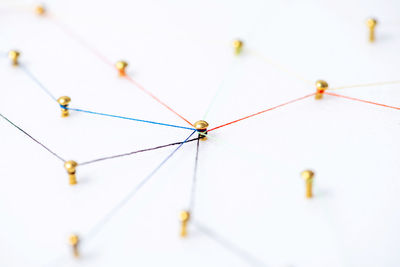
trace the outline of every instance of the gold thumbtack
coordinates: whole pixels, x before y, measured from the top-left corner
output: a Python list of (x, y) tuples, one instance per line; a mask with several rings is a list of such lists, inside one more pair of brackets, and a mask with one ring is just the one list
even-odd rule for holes
[(70, 185), (74, 185), (77, 184), (76, 175), (76, 168), (78, 165), (76, 161), (70, 160), (71, 161), (66, 161), (64, 164), (64, 168), (65, 168), (69, 176), (69, 183)]
[(43, 16), (46, 12), (46, 10), (44, 6), (43, 5), (39, 5), (35, 7), (35, 13), (40, 16)]
[(317, 80), (315, 84), (316, 86), (316, 90), (315, 99), (317, 99), (318, 100), (323, 98), (323, 95), (325, 91), (328, 87), (328, 83), (326, 81), (322, 80)]
[(186, 237), (187, 235), (187, 225), (190, 218), (190, 212), (188, 211), (181, 211), (179, 215), (179, 218), (181, 222), (181, 229), (180, 236), (182, 237)]
[(373, 18), (369, 18), (367, 21), (367, 25), (369, 29), (369, 40), (370, 42), (374, 42), (375, 40), (375, 27), (377, 24), (377, 20)]
[(79, 241), (79, 236), (74, 234), (70, 235), (69, 239), (69, 243), (72, 247), (73, 256), (76, 258), (80, 257), (79, 256), (79, 252), (78, 247), (79, 243), (80, 239)]
[(18, 59), (20, 55), (20, 52), (16, 50), (11, 50), (10, 52), (9, 50), (8, 56), (11, 60), (13, 66), (18, 66), (19, 64)]
[(207, 134), (207, 129), (209, 125), (206, 121), (202, 120), (198, 120), (200, 121), (195, 122), (194, 126), (195, 128), (199, 133), (199, 138), (200, 136), (202, 140), (206, 140), (206, 135), (203, 134)]
[(118, 69), (120, 77), (121, 76), (125, 76), (126, 74), (126, 69), (128, 65), (129, 64), (125, 61), (118, 61), (115, 66), (116, 66), (117, 70)]
[(243, 45), (243, 41), (242, 41), (238, 39), (236, 40), (234, 40), (233, 43), (234, 51), (235, 55), (239, 55), (241, 53)]
[(312, 189), (314, 176), (314, 172), (310, 170), (306, 170), (301, 173), (302, 178), (305, 180), (306, 184), (306, 198), (312, 198), (313, 196)]
[(61, 108), (61, 116), (63, 117), (67, 117), (69, 116), (69, 112), (68, 108), (67, 108), (70, 102), (71, 102), (71, 98), (67, 96), (63, 96), (59, 98), (58, 98), (57, 102), (60, 104)]

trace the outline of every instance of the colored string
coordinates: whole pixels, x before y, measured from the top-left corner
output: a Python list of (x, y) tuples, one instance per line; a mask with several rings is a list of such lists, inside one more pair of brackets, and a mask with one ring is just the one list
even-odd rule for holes
[(224, 127), (238, 122), (255, 116), (273, 110), (290, 104), (307, 98), (316, 94), (314, 93), (307, 95), (287, 102), (274, 107), (261, 111), (247, 116), (224, 124), (213, 128), (209, 130), (208, 131), (208, 132)]
[(172, 127), (190, 130), (194, 130), (196, 129), (192, 128), (181, 126), (163, 123), (145, 120), (138, 119), (129, 117), (127, 117), (116, 115), (109, 114), (96, 112), (92, 111), (83, 110), (83, 109), (72, 108), (61, 106), (61, 108), (62, 108), (74, 111), (82, 112), (90, 114), (105, 116), (110, 117), (123, 119), (135, 121), (142, 122), (146, 123), (159, 125)]
[[(162, 123), (151, 121), (132, 118), (121, 116), (102, 113), (72, 108), (60, 106), (62, 108), (75, 111), (99, 115), (111, 117), (125, 119), (130, 120), (147, 123), (159, 125), (172, 127), (186, 129), (190, 130), (194, 130), (194, 128), (192, 128), (180, 126), (170, 124)], [(25, 73), (48, 95), (54, 100), (57, 101), (56, 97), (54, 97), (46, 87), (25, 67), (21, 66)]]
[(333, 93), (325, 92), (325, 94), (329, 95), (343, 98), (360, 102), (376, 105), (388, 108), (397, 109), (395, 110), (400, 110), (400, 107), (396, 107), (383, 104), (378, 103), (365, 100), (355, 98), (341, 95)]
[(196, 227), (196, 229), (228, 250), (252, 266), (266, 266), (266, 264), (252, 255), (248, 252), (239, 247), (216, 233), (210, 229), (199, 223), (194, 221), (192, 224)]
[[(84, 110), (82, 109), (78, 109), (60, 106), (62, 108), (75, 111), (99, 115), (111, 117), (125, 119), (130, 120), (147, 123), (159, 125), (172, 127), (186, 129), (190, 130), (194, 130), (194, 128), (192, 128), (180, 126), (170, 124), (162, 123), (151, 121), (132, 118), (121, 116), (102, 113)], [(25, 73), (48, 95), (54, 100), (57, 101), (57, 100), (43, 84), (25, 67), (21, 66)]]
[(400, 80), (395, 81), (380, 82), (364, 84), (359, 84), (347, 86), (337, 87), (332, 88), (328, 88), (328, 90), (348, 89), (349, 88), (367, 87), (383, 85), (400, 84)]
[(188, 211), (190, 211), (192, 213), (194, 206), (195, 195), (196, 189), (197, 173), (198, 165), (199, 151), (199, 147), (200, 139), (204, 137), (200, 137), (197, 139), (196, 150), (195, 160), (194, 169), (193, 175), (191, 192), (189, 204)]
[(86, 239), (90, 239), (96, 235), (101, 229), (117, 212), (119, 210), (128, 203), (129, 200), (136, 195), (136, 194), (154, 175), (180, 148), (185, 144), (196, 131), (193, 131), (177, 148), (162, 161), (159, 165), (132, 190), (113, 208), (90, 230), (86, 236)]
[(25, 65), (20, 65), (21, 68), (27, 76), (39, 86), (45, 93), (55, 101), (57, 101), (57, 99), (41, 82), (37, 79), (38, 78), (31, 73)]
[[(264, 265), (247, 253), (234, 245), (200, 224), (196, 223), (196, 227), (202, 232), (216, 241), (242, 257), (253, 263), (257, 263), (257, 265)], [(194, 183), (196, 178), (199, 144), (199, 138), (188, 140), (195, 132), (193, 132), (184, 142), (180, 142), (141, 151), (146, 151), (168, 146), (180, 144), (180, 146), (171, 154), (150, 174), (148, 178), (144, 180), (135, 188), (138, 188), (132, 196), (139, 190), (170, 157), (185, 143), (197, 140), (197, 147), (195, 165), (195, 171), (193, 181)], [(305, 97), (291, 101), (286, 103), (251, 115), (240, 119), (214, 128), (208, 131), (211, 131), (237, 122), (277, 108), (300, 100), (315, 94), (312, 94)], [(194, 130), (191, 128), (183, 127), (172, 125), (141, 120), (124, 117), (93, 112), (75, 109), (72, 110), (113, 117), (118, 117), (123, 119), (127, 119), (151, 123), (168, 126)], [(191, 125), (191, 123), (157, 98), (132, 79), (129, 76), (128, 80), (129, 80), (156, 100)], [(372, 104), (395, 109), (400, 110), (400, 108), (349, 97), (326, 92), (326, 94), (366, 103)], [(63, 161), (63, 159), (35, 139), (19, 127), (0, 114), (3, 118), (51, 153), (58, 158)], [(356, 85), (345, 87), (330, 88), (330, 90), (349, 88), (390, 84), (400, 83), (400, 81), (379, 83), (364, 85)], [(28, 70), (24, 68), (25, 72), (54, 100), (56, 99)], [(81, 44), (88, 48), (91, 48), (79, 36), (74, 35), (75, 39), (81, 41)], [(95, 51), (93, 51), (98, 57), (103, 59), (104, 62), (114, 65), (99, 53)], [(117, 157), (123, 155), (116, 155), (118, 156), (106, 157), (109, 158)], [(106, 158), (95, 160), (95, 161), (105, 160)], [(125, 155), (132, 154), (137, 152), (123, 154)], [(307, 80), (301, 79), (307, 82)]]
[(102, 61), (106, 64), (111, 66), (114, 67), (114, 64), (107, 58), (95, 48), (91, 45), (87, 43), (84, 39), (74, 32), (54, 16), (52, 16), (48, 15), (49, 19), (62, 31), (68, 36), (72, 39), (73, 39), (82, 46), (84, 47), (91, 52)]
[(147, 90), (140, 84), (133, 79), (128, 75), (127, 75), (125, 76), (124, 76), (127, 80), (133, 84), (145, 93), (151, 97), (166, 108), (172, 112), (190, 125), (193, 126), (193, 124), (188, 120), (181, 115), (173, 109), (163, 102), (158, 98), (157, 97)]
[(15, 124), (3, 115), (1, 113), (0, 116), (16, 128), (27, 136), (35, 142), (41, 146), (57, 158), (62, 161), (65, 162), (65, 160), (57, 154), (51, 150), (43, 144), (37, 140), (21, 128)]
[[(113, 68), (115, 68), (114, 64), (107, 58), (101, 53), (91, 45), (90, 45), (82, 38), (78, 35), (72, 31), (65, 25), (58, 20), (53, 16), (51, 17), (52, 21), (65, 33), (70, 37), (75, 40), (84, 47), (91, 52), (105, 63)], [(137, 87), (155, 100), (162, 105), (179, 117), (193, 127), (192, 123), (162, 101), (157, 97), (153, 94), (147, 90), (140, 84), (127, 75), (123, 76), (133, 84)]]
[(260, 58), (262, 59), (269, 64), (286, 73), (308, 84), (313, 85), (315, 84), (312, 81), (308, 80), (297, 73), (275, 62), (263, 55), (255, 51), (250, 50), (249, 52), (255, 56)]
[[(123, 157), (139, 153), (144, 152), (155, 150), (171, 146), (179, 145), (183, 143), (184, 142), (174, 142), (176, 143), (166, 144), (168, 145), (163, 145), (151, 148), (143, 149), (131, 152), (106, 157), (100, 158), (93, 160), (81, 163), (79, 163), (79, 166), (86, 165), (101, 161)], [(186, 143), (201, 139), (199, 137), (188, 140)]]

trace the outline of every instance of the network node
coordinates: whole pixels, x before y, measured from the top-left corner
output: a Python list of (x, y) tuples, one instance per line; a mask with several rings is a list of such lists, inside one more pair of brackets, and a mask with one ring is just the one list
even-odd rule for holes
[(202, 132), (206, 132), (209, 125), (206, 121), (202, 120), (198, 120), (200, 121), (195, 122), (194, 126), (197, 131)]
[(375, 28), (377, 24), (377, 20), (373, 18), (369, 18), (367, 21), (367, 25), (369, 29), (369, 40), (370, 42), (374, 42), (375, 40)]
[(233, 43), (234, 51), (235, 55), (239, 55), (242, 51), (243, 45), (243, 41), (242, 41), (238, 39), (236, 40), (234, 40)]
[(79, 241), (79, 236), (74, 234), (70, 235), (69, 239), (69, 243), (72, 247), (73, 256), (76, 258), (80, 257), (79, 256), (79, 252), (78, 247), (79, 243), (80, 239)]
[(69, 176), (69, 183), (70, 185), (74, 185), (77, 184), (76, 175), (76, 167), (78, 166), (77, 162), (73, 161), (74, 160), (69, 160), (64, 163), (64, 167), (66, 170)]
[(315, 84), (316, 86), (316, 90), (315, 99), (317, 99), (318, 100), (323, 98), (323, 95), (325, 91), (328, 87), (328, 83), (326, 81), (322, 80), (317, 80)]
[(63, 117), (67, 117), (69, 116), (69, 112), (68, 108), (67, 108), (70, 102), (71, 102), (71, 98), (67, 96), (63, 96), (59, 98), (58, 98), (57, 102), (60, 104), (61, 108), (61, 116)]
[(116, 66), (117, 70), (118, 69), (120, 77), (121, 76), (126, 76), (126, 69), (128, 65), (129, 64), (125, 61), (118, 61), (115, 66)]
[(209, 125), (206, 121), (202, 120), (200, 120), (194, 123), (195, 130), (196, 129), (199, 133), (199, 137), (200, 137), (205, 140), (206, 139), (207, 129)]
[(11, 50), (10, 52), (9, 50), (8, 56), (11, 60), (12, 65), (14, 66), (18, 66), (19, 64), (18, 60), (20, 55), (20, 52), (16, 50)]
[(35, 8), (35, 13), (40, 16), (43, 16), (46, 12), (46, 10), (44, 6), (42, 5), (37, 5)]
[(181, 222), (181, 229), (180, 236), (182, 237), (186, 237), (187, 235), (187, 226), (188, 222), (190, 219), (190, 212), (188, 211), (181, 211), (179, 215), (179, 218)]
[(306, 184), (306, 198), (312, 198), (313, 196), (312, 189), (314, 176), (314, 172), (310, 170), (306, 170), (301, 173), (302, 178), (305, 180)]

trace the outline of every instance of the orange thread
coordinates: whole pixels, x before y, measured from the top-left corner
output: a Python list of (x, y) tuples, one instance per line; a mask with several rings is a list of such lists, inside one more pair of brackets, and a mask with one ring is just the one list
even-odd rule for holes
[(351, 100), (365, 103), (372, 104), (384, 107), (400, 110), (400, 107), (396, 107), (383, 104), (373, 102), (365, 100), (355, 98), (346, 96), (333, 93), (327, 92), (325, 92), (325, 94), (338, 97), (345, 98)]
[(298, 98), (271, 108), (255, 113), (239, 119), (233, 121), (216, 127), (209, 130), (208, 130), (209, 132), (214, 130), (220, 128), (230, 125), (243, 120), (250, 118), (263, 113), (276, 109), (280, 107), (285, 106), (298, 101), (302, 100), (311, 96), (315, 95), (317, 93), (314, 93)]
[[(74, 39), (83, 46), (90, 51), (101, 60), (108, 65), (113, 66), (111, 67), (115, 68), (114, 64), (107, 58), (96, 49), (90, 45), (83, 39), (78, 35), (76, 34), (63, 24), (52, 16), (51, 18), (55, 25), (56, 25), (67, 35), (71, 38)], [(193, 124), (162, 101), (130, 77), (124, 72), (123, 72), (121, 76), (125, 77), (125, 78), (136, 86), (159, 103), (178, 116), (190, 125), (193, 126)]]
[(193, 124), (188, 120), (174, 110), (150, 92), (147, 90), (140, 84), (134, 80), (128, 75), (125, 75), (124, 77), (133, 84), (145, 93), (151, 97), (166, 108), (178, 116), (183, 120), (189, 124), (189, 125), (193, 126)]

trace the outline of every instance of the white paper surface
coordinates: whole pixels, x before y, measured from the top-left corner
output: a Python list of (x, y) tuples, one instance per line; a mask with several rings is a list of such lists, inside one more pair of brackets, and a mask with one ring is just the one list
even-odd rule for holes
[[(122, 59), (129, 61), (129, 74), (149, 91), (192, 122), (205, 118), (212, 128), (314, 92), (314, 80), (324, 79), (333, 87), (367, 83), (400, 80), (399, 1), (155, 1), (88, 1), (46, 1), (46, 6), (51, 15), (112, 62)], [(320, 101), (309, 98), (210, 132), (210, 138), (200, 144), (195, 200), (192, 221), (199, 223), (268, 266), (318, 267), (355, 266), (399, 266), (400, 219), (399, 110), (358, 102), (332, 96), (326, 96)], [(189, 224), (189, 237), (183, 240), (179, 237), (178, 213), (187, 207), (190, 198), (196, 147), (195, 142), (185, 144), (126, 205), (116, 213), (93, 239), (81, 246), (81, 259), (73, 260), (67, 241), (69, 234), (78, 233), (81, 238), (169, 155), (176, 146), (78, 167), (78, 186), (71, 187), (61, 161), (56, 158), (4, 120), (0, 120), (0, 266), (248, 266), (253, 264)], [(0, 91), (0, 112), (20, 127), (64, 158), (80, 162), (184, 140), (192, 131), (74, 112), (66, 119), (60, 118), (60, 107), (19, 68), (11, 67), (6, 54), (9, 49), (21, 50), (21, 61), (55, 97), (68, 94), (72, 99), (71, 107), (184, 126), (188, 126), (184, 121), (125, 80), (78, 41), (65, 33), (49, 18), (36, 16), (33, 11), (34, 1), (2, 1), (0, 7)], [(333, 93), (400, 107), (400, 84), (337, 90)], [(308, 167), (315, 171), (315, 197), (309, 201), (304, 198), (304, 183), (299, 173)], [(370, 16), (378, 18), (376, 43), (368, 44), (365, 20)], [(245, 43), (242, 55), (234, 58), (231, 41), (239, 36)]]

